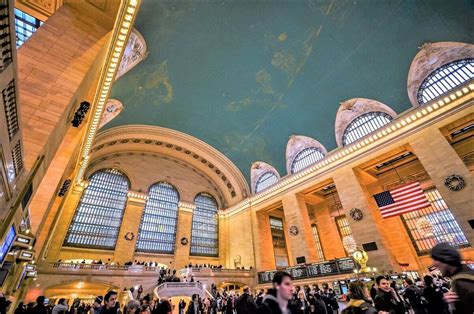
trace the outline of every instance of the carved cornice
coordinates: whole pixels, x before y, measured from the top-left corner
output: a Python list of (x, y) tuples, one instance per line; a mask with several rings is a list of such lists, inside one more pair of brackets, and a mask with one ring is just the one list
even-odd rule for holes
[(116, 146), (126, 145), (128, 151), (132, 145), (145, 145), (150, 147), (150, 151), (160, 150), (164, 152), (168, 151), (174, 155), (184, 160), (193, 163), (199, 161), (199, 165), (205, 167), (225, 185), (230, 197), (229, 196), (227, 204), (235, 204), (236, 202), (249, 195), (249, 189), (246, 181), (239, 169), (224, 155), (206, 143), (196, 138), (178, 131), (155, 126), (133, 125), (128, 125), (110, 129), (99, 133), (96, 138), (91, 152), (94, 159), (102, 150)]
[(197, 206), (193, 203), (190, 203), (181, 201), (178, 203), (178, 207), (180, 211), (186, 212), (193, 213), (193, 212), (196, 207)]

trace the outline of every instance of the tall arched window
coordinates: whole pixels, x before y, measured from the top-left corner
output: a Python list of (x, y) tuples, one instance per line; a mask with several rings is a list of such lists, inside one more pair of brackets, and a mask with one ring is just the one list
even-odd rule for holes
[(389, 123), (393, 119), (388, 113), (377, 111), (369, 112), (362, 115), (353, 120), (346, 128), (343, 134), (342, 138), (342, 142), (343, 146), (350, 144), (367, 135), (371, 133), (381, 127)]
[(136, 247), (136, 251), (143, 252), (163, 253), (174, 254), (177, 224), (179, 195), (175, 187), (168, 183), (164, 182), (154, 184), (150, 187), (141, 222)]
[(106, 169), (94, 173), (90, 178), (89, 184), (84, 191), (69, 228), (64, 243), (65, 246), (105, 249), (114, 249), (115, 247), (127, 199), (127, 193), (129, 189), (129, 183), (124, 174), (114, 169)]
[(419, 88), (417, 95), (418, 104), (422, 105), (450, 92), (452, 90), (468, 81), (474, 79), (474, 58), (470, 58), (468, 59), (458, 60), (447, 64), (438, 68), (425, 78)]
[(272, 171), (268, 171), (261, 175), (258, 179), (255, 185), (255, 193), (258, 193), (263, 190), (273, 185), (279, 181), (279, 179), (277, 175), (273, 172)]
[(210, 194), (204, 193), (199, 193), (194, 200), (196, 207), (193, 212), (192, 231), (190, 253), (190, 255), (199, 256), (203, 256), (218, 257), (218, 206), (216, 201)]
[(325, 157), (324, 156), (324, 155), (319, 148), (313, 147), (308, 147), (299, 152), (294, 159), (292, 164), (291, 167), (291, 172), (292, 174), (300, 171), (315, 163)]

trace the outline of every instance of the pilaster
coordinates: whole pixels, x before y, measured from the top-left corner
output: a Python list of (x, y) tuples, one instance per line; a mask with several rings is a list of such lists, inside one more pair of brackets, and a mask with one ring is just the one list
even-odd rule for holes
[(310, 219), (309, 218), (308, 212), (304, 198), (296, 194), (290, 193), (283, 196), (282, 199), (283, 209), (285, 218), (286, 226), (289, 231), (288, 234), (287, 243), (290, 253), (291, 251), (289, 265), (296, 265), (296, 257), (305, 257), (306, 262), (309, 263), (318, 261), (317, 253), (312, 235)]
[[(196, 207), (193, 203), (184, 202), (180, 201), (178, 205), (178, 223), (177, 227), (175, 247), (174, 260), (174, 268), (178, 269), (182, 268), (189, 263), (190, 249), (191, 240), (192, 222), (193, 212)], [(188, 239), (187, 240), (187, 244), (183, 245), (180, 240), (184, 238)]]
[[(377, 246), (377, 250), (368, 252), (369, 258), (368, 265), (376, 268), (380, 271), (398, 270), (399, 266), (394, 257), (388, 249), (386, 244), (379, 229), (383, 229), (383, 221), (379, 227), (374, 216), (378, 209), (370, 207), (373, 205), (368, 202), (368, 198), (372, 197), (360, 183), (353, 169), (348, 167), (336, 171), (333, 176), (337, 191), (349, 223), (354, 239), (360, 248), (364, 243), (375, 242)], [(358, 208), (362, 210), (364, 216), (361, 221), (355, 221), (349, 216), (349, 210), (353, 208)]]

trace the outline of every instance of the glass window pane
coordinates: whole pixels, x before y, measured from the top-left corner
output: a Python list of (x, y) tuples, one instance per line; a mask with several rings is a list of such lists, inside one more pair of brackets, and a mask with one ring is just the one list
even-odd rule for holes
[(34, 17), (29, 15), (22, 11), (15, 8), (14, 10), (15, 14), (15, 26), (17, 42), (17, 48), (21, 46), (28, 38), (32, 36), (32, 34), (44, 23)]
[(206, 193), (201, 193), (196, 196), (195, 201), (196, 208), (194, 210), (193, 214), (192, 229), (191, 242), (190, 255), (199, 256), (203, 256), (218, 257), (218, 208), (216, 200), (210, 195)]
[[(344, 245), (344, 240), (349, 238), (353, 238), (352, 230), (351, 229), (347, 219), (346, 215), (340, 215), (335, 218), (335, 220), (341, 239), (341, 240)], [(347, 254), (349, 254), (349, 253), (345, 247), (345, 249)]]
[(291, 172), (292, 174), (300, 171), (314, 164), (318, 161), (324, 158), (324, 154), (321, 151), (321, 150), (315, 147), (308, 147), (299, 152), (294, 159), (292, 164), (291, 167)]
[(127, 178), (121, 173), (114, 169), (107, 169), (95, 173), (91, 176), (89, 184), (85, 189), (68, 230), (64, 243), (65, 246), (88, 248), (109, 249), (114, 249), (118, 235), (126, 203), (129, 186)]
[(275, 264), (277, 268), (281, 268), (288, 267), (289, 263), (287, 250), (284, 231), (283, 226), (283, 219), (276, 217), (269, 217), (270, 223), (270, 227), (272, 238), (273, 249), (274, 249)]
[(467, 239), (458, 224), (447, 205), (436, 188), (432, 188), (425, 191), (426, 196), (432, 205), (424, 209), (404, 214), (401, 216), (405, 226), (419, 255), (429, 254), (432, 247), (438, 243), (443, 242), (448, 242), (453, 246), (458, 248), (470, 246)]
[(278, 178), (276, 174), (270, 171), (267, 172), (260, 176), (255, 185), (255, 193), (257, 193), (273, 185), (278, 182)]
[(150, 187), (141, 222), (136, 247), (136, 251), (143, 252), (161, 253), (170, 254), (174, 254), (178, 217), (178, 209), (179, 195), (177, 191), (171, 184), (164, 182), (160, 182)]
[(343, 146), (345, 146), (352, 143), (369, 134), (392, 121), (393, 118), (388, 114), (383, 112), (370, 112), (360, 116), (355, 119), (349, 124), (345, 130), (342, 138)]
[(312, 224), (311, 226), (312, 230), (312, 233), (315, 245), (318, 255), (319, 260), (318, 261), (320, 262), (325, 260), (324, 254), (320, 240), (318, 231), (317, 226), (316, 224)]
[(418, 103), (422, 105), (446, 94), (457, 87), (473, 79), (474, 77), (474, 59), (471, 58), (455, 61), (445, 65), (437, 69), (428, 76), (421, 84), (417, 94)]

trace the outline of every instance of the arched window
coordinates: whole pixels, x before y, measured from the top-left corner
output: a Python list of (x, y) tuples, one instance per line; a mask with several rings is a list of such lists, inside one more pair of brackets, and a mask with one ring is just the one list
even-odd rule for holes
[(300, 171), (315, 163), (325, 157), (324, 156), (324, 155), (319, 148), (313, 147), (308, 147), (299, 152), (294, 159), (292, 164), (291, 167), (291, 172), (292, 174)]
[(114, 249), (115, 247), (127, 199), (127, 193), (129, 189), (129, 183), (124, 174), (114, 169), (106, 169), (94, 173), (90, 178), (89, 184), (85, 189), (68, 230), (64, 243), (65, 246), (105, 249)]
[(216, 201), (210, 194), (204, 193), (199, 193), (194, 200), (196, 207), (193, 212), (192, 231), (191, 240), (190, 255), (199, 256), (203, 256), (218, 257), (218, 213), (217, 215), (218, 206)]
[(277, 175), (273, 172), (272, 171), (268, 171), (261, 175), (258, 179), (255, 185), (255, 193), (258, 193), (263, 190), (273, 185), (279, 181), (279, 179)]
[(343, 146), (350, 144), (367, 135), (371, 133), (381, 127), (389, 123), (393, 119), (388, 113), (382, 112), (377, 111), (375, 112), (369, 112), (362, 115), (353, 120), (346, 128), (343, 134), (342, 139)]
[(419, 88), (417, 95), (418, 104), (422, 105), (425, 104), (449, 92), (457, 87), (474, 78), (474, 61), (473, 57), (468, 59), (458, 60), (447, 64), (438, 68), (425, 78)]
[(136, 247), (136, 251), (141, 252), (163, 253), (174, 254), (177, 224), (179, 195), (175, 187), (168, 183), (164, 182), (154, 184), (150, 187), (141, 222)]

